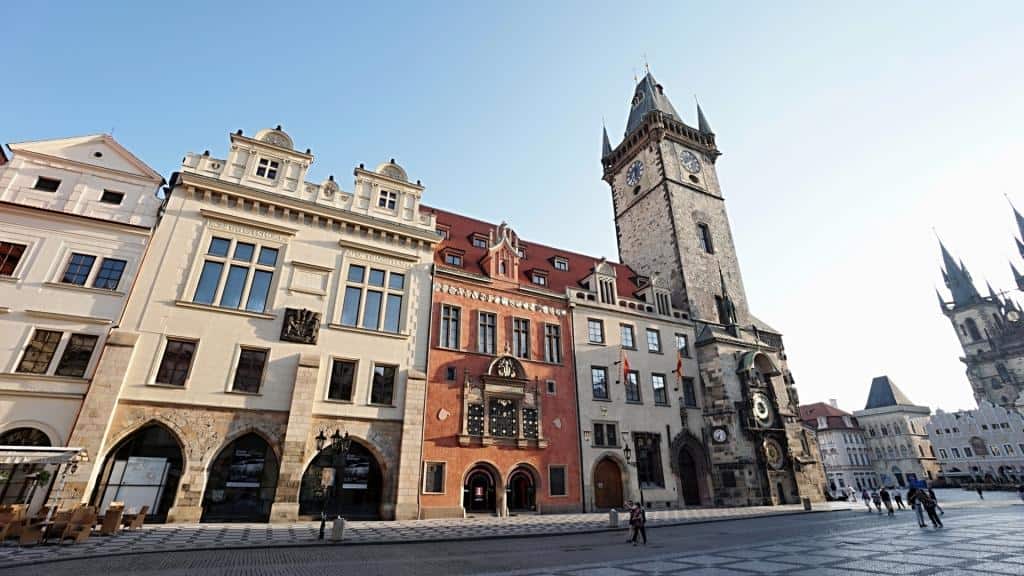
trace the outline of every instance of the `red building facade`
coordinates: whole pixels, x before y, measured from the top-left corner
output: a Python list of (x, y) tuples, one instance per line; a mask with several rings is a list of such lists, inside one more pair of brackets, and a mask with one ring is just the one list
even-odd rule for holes
[(421, 518), (461, 516), (467, 514), (563, 513), (581, 510), (579, 447), (570, 314), (565, 296), (565, 279), (556, 266), (557, 255), (548, 247), (523, 244), (505, 223), (497, 226), (435, 209), (438, 229), (447, 237), (436, 250), (423, 446), (423, 479), (420, 502)]

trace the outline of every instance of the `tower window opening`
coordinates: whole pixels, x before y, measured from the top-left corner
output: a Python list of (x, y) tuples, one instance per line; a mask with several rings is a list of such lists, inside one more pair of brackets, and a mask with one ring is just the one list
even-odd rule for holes
[(975, 321), (973, 318), (967, 318), (965, 321), (967, 332), (972, 341), (977, 341), (982, 339), (982, 338)]
[(711, 233), (709, 227), (706, 223), (698, 223), (697, 227), (698, 229), (698, 237), (701, 247), (707, 254), (714, 254), (714, 248)]

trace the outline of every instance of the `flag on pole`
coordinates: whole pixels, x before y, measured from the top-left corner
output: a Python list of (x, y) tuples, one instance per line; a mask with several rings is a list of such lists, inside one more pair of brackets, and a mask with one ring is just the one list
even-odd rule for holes
[(622, 350), (621, 353), (622, 361), (621, 359), (622, 366), (623, 384), (626, 385), (628, 384), (628, 377), (631, 370), (628, 358), (624, 350)]
[(681, 349), (677, 349), (677, 358), (676, 367), (674, 371), (677, 379), (677, 382), (682, 380), (683, 374), (683, 358)]

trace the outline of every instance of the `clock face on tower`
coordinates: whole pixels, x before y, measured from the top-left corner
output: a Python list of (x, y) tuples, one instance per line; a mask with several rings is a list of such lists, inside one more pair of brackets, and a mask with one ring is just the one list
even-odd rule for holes
[(712, 435), (714, 442), (721, 444), (727, 441), (728, 435), (727, 430), (722, 427), (717, 427), (713, 429)]
[(764, 394), (760, 392), (755, 392), (752, 396), (752, 409), (754, 417), (760, 426), (768, 426), (773, 421), (772, 410), (769, 398)]
[(690, 172), (695, 174), (701, 172), (701, 163), (698, 157), (692, 152), (688, 150), (684, 150), (680, 155), (680, 160), (685, 169)]
[(642, 161), (636, 160), (628, 167), (627, 174), (626, 183), (631, 186), (635, 186), (639, 183), (644, 171), (644, 165)]

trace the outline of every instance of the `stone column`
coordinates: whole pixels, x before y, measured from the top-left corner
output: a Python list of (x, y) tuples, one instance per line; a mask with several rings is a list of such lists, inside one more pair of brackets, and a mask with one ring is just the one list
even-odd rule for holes
[(108, 336), (102, 353), (68, 442), (68, 446), (82, 448), (88, 456), (88, 461), (78, 463), (76, 472), (68, 474), (63, 491), (53, 490), (47, 503), (51, 506), (67, 506), (75, 502), (86, 503), (90, 497), (108, 449), (106, 436), (115, 413), (120, 392), (125, 381), (138, 337), (137, 333), (113, 329)]
[(397, 495), (394, 516), (396, 520), (417, 519), (419, 511), (418, 500), (421, 476), (422, 438), (424, 419), (424, 410), (426, 383), (426, 375), (421, 371), (410, 368), (407, 375), (401, 438), (401, 444), (398, 462), (397, 487)]
[(283, 445), (275, 500), (271, 509), (270, 522), (288, 522), (297, 520), (299, 505), (298, 500), (302, 477), (305, 471), (305, 462), (306, 448), (312, 432), (312, 411), (320, 364), (320, 356), (314, 353), (300, 354), (293, 387), (293, 393)]

